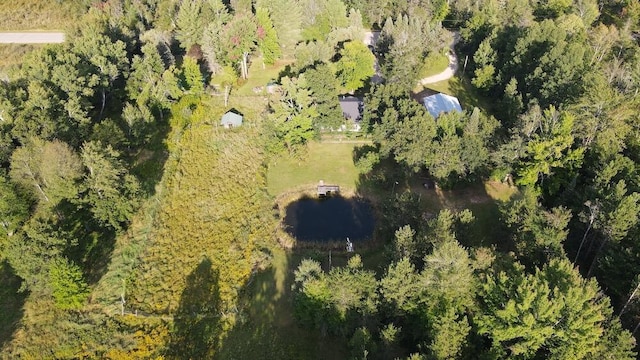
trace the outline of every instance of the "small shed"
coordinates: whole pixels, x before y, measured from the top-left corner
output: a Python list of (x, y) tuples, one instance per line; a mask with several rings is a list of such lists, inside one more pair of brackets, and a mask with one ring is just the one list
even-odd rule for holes
[(221, 122), (220, 124), (226, 128), (230, 128), (237, 127), (241, 126), (243, 121), (243, 116), (242, 116), (231, 111), (227, 111), (222, 117)]
[(340, 96), (339, 101), (341, 109), (345, 118), (353, 121), (358, 122), (361, 120), (362, 115), (363, 99), (358, 97), (350, 96)]
[(423, 103), (427, 110), (433, 117), (437, 119), (442, 112), (446, 113), (454, 111), (462, 112), (462, 109), (459, 102), (457, 98), (446, 94), (439, 93), (424, 98)]

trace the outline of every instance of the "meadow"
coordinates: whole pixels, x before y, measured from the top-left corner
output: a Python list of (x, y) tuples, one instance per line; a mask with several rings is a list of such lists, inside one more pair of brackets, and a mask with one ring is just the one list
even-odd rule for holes
[(0, 2), (0, 31), (22, 31), (65, 30), (72, 26), (77, 20), (86, 11), (85, 1), (70, 0), (56, 1), (28, 0), (12, 0)]

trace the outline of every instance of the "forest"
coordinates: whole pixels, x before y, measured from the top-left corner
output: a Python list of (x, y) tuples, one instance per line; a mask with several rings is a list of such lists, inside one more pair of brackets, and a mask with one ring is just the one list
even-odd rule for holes
[[(610, 359), (637, 359), (640, 317), (640, 3), (635, 0), (61, 0), (44, 5), (36, 0), (0, 4), (0, 30), (64, 29), (65, 43), (0, 49), (9, 59), (0, 65), (0, 358), (51, 359)], [(326, 247), (302, 247), (283, 233), (283, 200), (297, 197), (315, 174), (315, 154), (335, 162), (317, 166), (327, 172), (339, 164), (349, 177), (345, 195), (369, 198), (377, 216), (373, 239), (353, 253)], [(422, 96), (439, 92), (459, 97), (463, 110), (432, 116), (423, 105)], [(364, 99), (357, 132), (345, 117), (339, 99), (344, 95)], [(420, 79), (444, 69), (452, 51), (457, 59), (455, 78), (424, 86)], [(228, 110), (244, 117), (242, 126), (226, 129), (219, 121)], [(498, 197), (488, 193), (489, 185), (506, 190)], [(299, 165), (297, 177), (283, 174)], [(377, 41), (362, 41), (374, 33)]]

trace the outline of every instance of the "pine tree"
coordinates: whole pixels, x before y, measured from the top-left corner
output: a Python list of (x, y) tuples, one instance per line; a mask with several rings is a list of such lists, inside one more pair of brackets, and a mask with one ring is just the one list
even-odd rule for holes
[(262, 54), (264, 63), (270, 65), (274, 64), (277, 59), (281, 56), (281, 51), (278, 42), (277, 34), (273, 26), (268, 9), (258, 8), (256, 10), (256, 17), (258, 24), (257, 36), (258, 38), (258, 45)]
[(83, 277), (81, 269), (76, 265), (63, 258), (59, 258), (54, 260), (49, 272), (53, 296), (57, 307), (64, 310), (77, 309), (81, 308), (88, 297), (90, 291)]

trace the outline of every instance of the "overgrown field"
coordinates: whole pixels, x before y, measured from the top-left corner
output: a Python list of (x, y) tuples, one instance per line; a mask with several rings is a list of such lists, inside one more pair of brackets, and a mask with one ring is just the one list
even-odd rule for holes
[(10, 44), (0, 44), (0, 75), (4, 78), (10, 67), (17, 67), (22, 61), (26, 54), (30, 52), (34, 49), (43, 45)]
[[(226, 130), (211, 125), (222, 115), (222, 108), (212, 108), (195, 99), (177, 104), (173, 112), (180, 115), (172, 121), (179, 128), (186, 128), (180, 136), (175, 130), (169, 141), (171, 154), (166, 166), (168, 177), (165, 182), (159, 212), (147, 246), (128, 288), (127, 299), (131, 308), (145, 313), (175, 316), (173, 335), (179, 337), (171, 342), (181, 347), (168, 352), (180, 352), (197, 337), (206, 344), (189, 356), (210, 356), (218, 336), (234, 323), (238, 311), (236, 302), (238, 295), (254, 269), (267, 254), (257, 250), (268, 243), (274, 227), (270, 202), (264, 190), (266, 186), (258, 129), (248, 125), (238, 129)], [(194, 322), (206, 327), (193, 332)]]
[(0, 31), (31, 30), (62, 30), (66, 29), (74, 23), (84, 11), (86, 1), (76, 0), (49, 1), (37, 0), (6, 0), (0, 2)]

